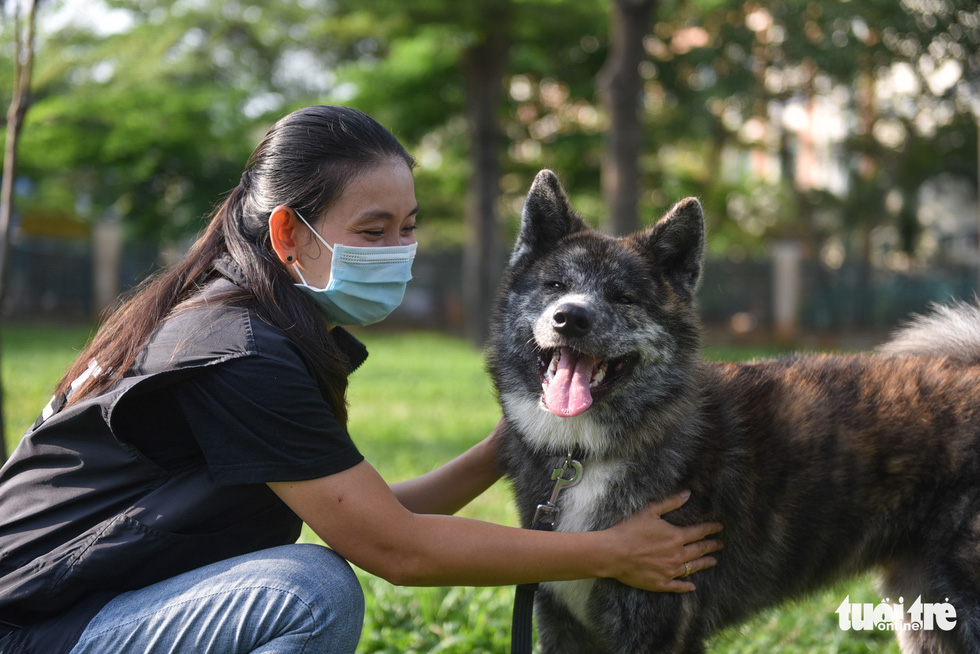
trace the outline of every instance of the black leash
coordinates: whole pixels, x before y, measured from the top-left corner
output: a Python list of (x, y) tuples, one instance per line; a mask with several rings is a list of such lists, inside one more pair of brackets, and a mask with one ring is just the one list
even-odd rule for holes
[[(531, 530), (553, 531), (560, 510), (556, 503), (561, 490), (575, 485), (580, 481), (582, 473), (582, 464), (573, 458), (570, 451), (561, 466), (552, 470), (551, 478), (555, 483), (550, 497), (546, 503), (538, 505), (531, 526)], [(533, 609), (534, 597), (539, 584), (520, 584), (516, 588), (512, 624), (512, 654), (532, 654), (533, 626)], [(572, 467), (572, 477), (565, 477), (569, 467)]]

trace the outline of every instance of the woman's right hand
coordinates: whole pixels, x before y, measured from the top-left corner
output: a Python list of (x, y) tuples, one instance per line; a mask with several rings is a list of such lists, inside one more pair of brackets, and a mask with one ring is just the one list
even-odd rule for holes
[(683, 593), (695, 590), (695, 585), (685, 577), (717, 564), (717, 559), (707, 555), (722, 549), (723, 543), (718, 540), (704, 540), (709, 536), (722, 530), (723, 526), (718, 523), (706, 523), (685, 527), (678, 527), (663, 520), (661, 516), (682, 506), (690, 496), (689, 490), (657, 503), (653, 503), (606, 531), (624, 548), (619, 561), (621, 568), (612, 575), (625, 584), (650, 591)]

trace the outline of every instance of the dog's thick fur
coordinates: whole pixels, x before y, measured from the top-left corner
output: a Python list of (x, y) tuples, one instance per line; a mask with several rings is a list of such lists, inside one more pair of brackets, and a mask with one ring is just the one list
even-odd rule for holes
[[(700, 329), (694, 299), (701, 272), (704, 246), (703, 214), (696, 199), (681, 201), (651, 229), (621, 239), (591, 231), (573, 211), (554, 173), (541, 171), (528, 194), (518, 240), (493, 313), (488, 362), (509, 427), (504, 434), (502, 465), (513, 481), (521, 519), (528, 527), (536, 506), (549, 498), (551, 470), (572, 450), (583, 464), (583, 480), (560, 495), (559, 531), (605, 529), (647, 505), (688, 487), (693, 493), (688, 503), (665, 518), (680, 525), (719, 520), (725, 545), (717, 567), (695, 574), (696, 592), (685, 594), (643, 592), (611, 579), (543, 584), (534, 609), (544, 652), (702, 652), (705, 638), (761, 609), (878, 565), (882, 573), (882, 597), (950, 603), (956, 608), (956, 627), (951, 631), (897, 631), (904, 652), (980, 652), (980, 309), (957, 304), (911, 324), (881, 351), (874, 354), (799, 356), (757, 363), (706, 363), (699, 355)], [(543, 383), (551, 354), (562, 347), (610, 362), (605, 380), (593, 390), (591, 407), (570, 418), (546, 409)]]

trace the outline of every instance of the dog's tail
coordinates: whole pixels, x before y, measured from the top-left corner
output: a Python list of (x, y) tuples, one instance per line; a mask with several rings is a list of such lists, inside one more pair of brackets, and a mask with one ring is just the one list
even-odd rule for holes
[(952, 361), (963, 364), (980, 364), (980, 306), (975, 298), (973, 303), (957, 302), (947, 305), (932, 304), (928, 313), (914, 316), (904, 325), (894, 333), (891, 339), (876, 349), (882, 354), (896, 356), (918, 356), (945, 357)]

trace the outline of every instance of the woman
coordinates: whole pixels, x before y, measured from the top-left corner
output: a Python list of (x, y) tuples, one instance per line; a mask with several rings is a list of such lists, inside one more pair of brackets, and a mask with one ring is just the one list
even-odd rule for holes
[[(360, 632), (364, 604), (360, 588), (345, 559), (398, 585), (495, 585), (608, 576), (648, 590), (687, 592), (694, 585), (678, 578), (715, 564), (707, 555), (721, 544), (703, 539), (720, 525), (674, 528), (658, 516), (683, 504), (685, 498), (674, 497), (604, 532), (568, 534), (516, 529), (448, 516), (497, 480), (495, 433), (451, 462), (418, 479), (389, 486), (363, 458), (347, 434), (345, 395), (348, 374), (367, 356), (363, 346), (339, 326), (380, 321), (400, 302), (415, 250), (416, 203), (411, 158), (389, 132), (363, 113), (343, 107), (314, 106), (289, 114), (272, 128), (254, 152), (244, 174), (182, 263), (149, 282), (110, 318), (62, 379), (53, 399), (0, 473), (0, 634), (2, 652), (229, 652), (354, 651)], [(294, 545), (304, 521), (330, 546)]]

